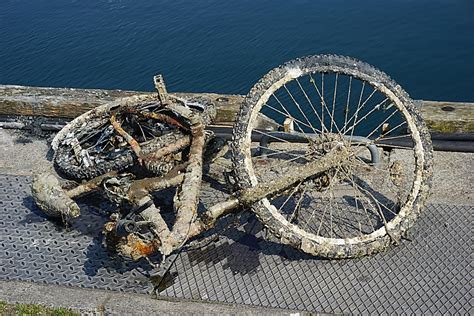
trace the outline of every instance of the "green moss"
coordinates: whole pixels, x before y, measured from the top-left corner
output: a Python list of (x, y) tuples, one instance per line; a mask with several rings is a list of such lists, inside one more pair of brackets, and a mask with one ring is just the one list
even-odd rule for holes
[(444, 133), (455, 133), (470, 132), (474, 132), (474, 123), (470, 122), (458, 121), (434, 121), (426, 120), (426, 122), (431, 132), (432, 131)]
[(66, 308), (50, 308), (35, 304), (9, 304), (0, 300), (0, 314), (3, 315), (21, 316), (25, 315), (26, 316), (33, 315), (56, 316), (76, 316), (81, 314)]
[(21, 315), (37, 315), (41, 313), (44, 309), (44, 308), (38, 305), (30, 304), (15, 304), (15, 312)]
[(7, 303), (2, 301), (0, 301), (0, 313), (2, 314), (6, 311), (7, 305)]

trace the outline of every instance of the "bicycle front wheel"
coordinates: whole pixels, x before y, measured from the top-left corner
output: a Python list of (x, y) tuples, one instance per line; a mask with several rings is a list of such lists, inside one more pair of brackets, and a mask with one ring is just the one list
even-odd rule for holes
[[(61, 172), (71, 178), (78, 179), (91, 179), (112, 170), (120, 172), (134, 165), (137, 161), (137, 157), (123, 137), (115, 130), (110, 121), (110, 116), (114, 113), (115, 119), (125, 131), (135, 139), (140, 145), (144, 154), (150, 153), (167, 145), (188, 136), (179, 129), (156, 119), (139, 116), (136, 112), (141, 111), (148, 113), (158, 112), (163, 108), (155, 95), (143, 95), (125, 98), (120, 100), (91, 110), (78, 117), (65, 126), (57, 135), (53, 141), (52, 146), (55, 151), (55, 165)], [(174, 165), (173, 161), (159, 161), (154, 164), (160, 166), (150, 171), (159, 176)]]
[(240, 188), (248, 188), (262, 182), (269, 182), (291, 172), (298, 166), (321, 158), (337, 146), (343, 146), (351, 152), (345, 164), (334, 166), (322, 174), (314, 175), (275, 195), (264, 199), (254, 205), (253, 210), (262, 222), (283, 242), (311, 254), (332, 258), (347, 258), (368, 255), (384, 249), (397, 240), (411, 227), (418, 216), (428, 195), (432, 172), (432, 147), (428, 131), (413, 102), (405, 91), (384, 73), (369, 65), (351, 58), (331, 55), (316, 55), (290, 61), (272, 70), (257, 82), (246, 97), (234, 126), (234, 138), (232, 146), (233, 163)]

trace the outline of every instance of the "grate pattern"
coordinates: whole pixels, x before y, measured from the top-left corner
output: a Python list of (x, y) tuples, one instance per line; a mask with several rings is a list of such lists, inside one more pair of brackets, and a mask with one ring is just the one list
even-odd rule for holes
[[(413, 241), (405, 241), (398, 247), (372, 257), (353, 260), (329, 261), (311, 257), (272, 241), (251, 213), (244, 213), (238, 219), (240, 224), (223, 232), (218, 241), (198, 250), (191, 250), (180, 253), (168, 276), (158, 284), (153, 284), (146, 276), (153, 268), (146, 262), (127, 262), (122, 259), (110, 257), (102, 245), (100, 231), (106, 217), (94, 208), (82, 205), (84, 215), (67, 229), (45, 219), (33, 204), (29, 191), (29, 178), (0, 175), (0, 280), (18, 280), (143, 293), (155, 292), (164, 296), (283, 308), (340, 313), (449, 313), (472, 314), (472, 236), (470, 225), (474, 207), (449, 205), (429, 205), (411, 234)], [(203, 204), (212, 203), (226, 195), (209, 187), (203, 194)], [(107, 211), (111, 206), (103, 204), (100, 208)]]
[[(106, 217), (95, 210), (80, 203), (83, 212), (82, 219), (72, 223), (71, 227), (67, 228), (46, 219), (37, 208), (29, 194), (29, 178), (0, 175), (0, 279), (9, 280), (17, 280), (124, 291), (131, 290), (142, 293), (149, 293), (153, 289), (148, 280), (143, 274), (153, 268), (143, 263), (125, 262), (116, 258), (110, 258), (102, 244), (102, 239), (100, 235), (101, 228), (105, 222)], [(106, 209), (111, 206), (101, 205)]]

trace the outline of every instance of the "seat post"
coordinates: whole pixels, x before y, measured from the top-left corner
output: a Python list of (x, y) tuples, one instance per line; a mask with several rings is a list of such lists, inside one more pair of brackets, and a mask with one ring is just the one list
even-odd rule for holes
[(162, 105), (164, 105), (169, 104), (169, 100), (168, 95), (165, 84), (163, 76), (160, 74), (154, 76), (154, 84), (156, 89), (158, 93), (158, 97)]

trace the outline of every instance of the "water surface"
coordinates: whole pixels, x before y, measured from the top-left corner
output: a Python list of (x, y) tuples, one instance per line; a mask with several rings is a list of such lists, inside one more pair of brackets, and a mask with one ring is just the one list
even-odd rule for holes
[(404, 0), (392, 1), (318, 0), (238, 0), (234, 1), (202, 0), (139, 0), (1, 0), (0, 5), (0, 84), (12, 84), (63, 87), (151, 90), (153, 73), (163, 73), (170, 91), (210, 91), (226, 93), (246, 93), (261, 76), (273, 67), (287, 60), (308, 54), (331, 53), (353, 56), (368, 62), (387, 72), (415, 98), (437, 100), (474, 101), (473, 77), (474, 69), (474, 2), (466, 0)]

